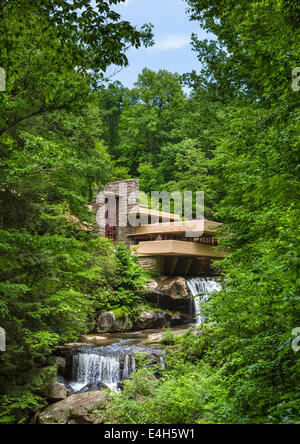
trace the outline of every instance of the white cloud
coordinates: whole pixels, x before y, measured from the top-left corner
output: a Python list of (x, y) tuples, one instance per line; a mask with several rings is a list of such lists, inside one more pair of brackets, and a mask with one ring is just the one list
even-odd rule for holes
[(186, 47), (190, 42), (190, 35), (188, 34), (167, 34), (157, 41), (153, 48), (154, 49), (158, 51), (167, 51), (180, 49)]

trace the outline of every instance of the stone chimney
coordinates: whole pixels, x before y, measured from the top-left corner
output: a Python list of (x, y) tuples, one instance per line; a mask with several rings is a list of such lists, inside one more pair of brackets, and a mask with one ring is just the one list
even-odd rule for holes
[(135, 233), (135, 227), (130, 226), (128, 222), (128, 216), (130, 212), (138, 212), (139, 204), (139, 181), (136, 179), (129, 179), (127, 180), (117, 181), (108, 183), (104, 190), (99, 192), (96, 201), (95, 209), (96, 211), (96, 220), (97, 226), (96, 231), (100, 236), (105, 237), (107, 234), (107, 227), (114, 227), (116, 243), (123, 242), (130, 246), (130, 239), (127, 235)]

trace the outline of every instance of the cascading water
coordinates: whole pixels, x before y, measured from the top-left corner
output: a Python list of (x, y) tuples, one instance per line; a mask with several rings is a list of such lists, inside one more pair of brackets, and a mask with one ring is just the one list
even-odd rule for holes
[(73, 356), (73, 382), (69, 385), (76, 391), (81, 389), (88, 384), (100, 382), (108, 386), (111, 390), (116, 390), (121, 380), (121, 360), (124, 355), (111, 353), (100, 354), (96, 350), (88, 349)]
[(191, 294), (194, 304), (196, 316), (196, 325), (198, 326), (202, 324), (205, 320), (205, 318), (202, 313), (203, 311), (203, 305), (209, 298), (214, 293), (222, 289), (221, 285), (217, 282), (216, 278), (202, 278), (194, 278), (187, 281), (187, 286)]
[(138, 347), (131, 347), (120, 345), (121, 340), (117, 345), (107, 346), (98, 348), (84, 347), (78, 350), (73, 354), (72, 377), (70, 385), (75, 392), (78, 392), (89, 384), (95, 384), (102, 383), (112, 390), (117, 391), (119, 385), (123, 379), (127, 379), (131, 373), (136, 371), (135, 351), (145, 352), (149, 355), (150, 350), (153, 356), (157, 356), (157, 361), (162, 363), (163, 359), (161, 355), (162, 351), (157, 349), (153, 350), (148, 348)]

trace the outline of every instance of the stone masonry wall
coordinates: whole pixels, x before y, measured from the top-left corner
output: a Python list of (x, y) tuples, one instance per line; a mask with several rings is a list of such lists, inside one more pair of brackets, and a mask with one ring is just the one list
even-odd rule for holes
[(161, 258), (156, 256), (150, 256), (148, 257), (138, 257), (138, 261), (140, 266), (144, 269), (150, 271), (159, 275), (160, 273), (161, 275)]
[(135, 233), (135, 227), (130, 226), (128, 223), (128, 214), (139, 205), (139, 181), (135, 179), (128, 179), (109, 183), (106, 187), (103, 192), (98, 194), (96, 202), (93, 206), (97, 215), (96, 218), (97, 227), (95, 231), (101, 236), (105, 238), (105, 197), (108, 197), (108, 206), (112, 206), (116, 205), (117, 210), (115, 215), (116, 219), (117, 233), (117, 242), (123, 242), (128, 245), (130, 245), (130, 239), (127, 235)]

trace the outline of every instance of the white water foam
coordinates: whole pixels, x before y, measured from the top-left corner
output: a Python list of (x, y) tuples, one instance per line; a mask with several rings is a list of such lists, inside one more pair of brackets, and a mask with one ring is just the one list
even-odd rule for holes
[(216, 278), (202, 278), (194, 278), (187, 281), (187, 286), (191, 294), (192, 299), (193, 298), (196, 316), (196, 325), (199, 326), (205, 321), (205, 317), (203, 315), (203, 304), (216, 292), (222, 289), (221, 285), (217, 282)]

